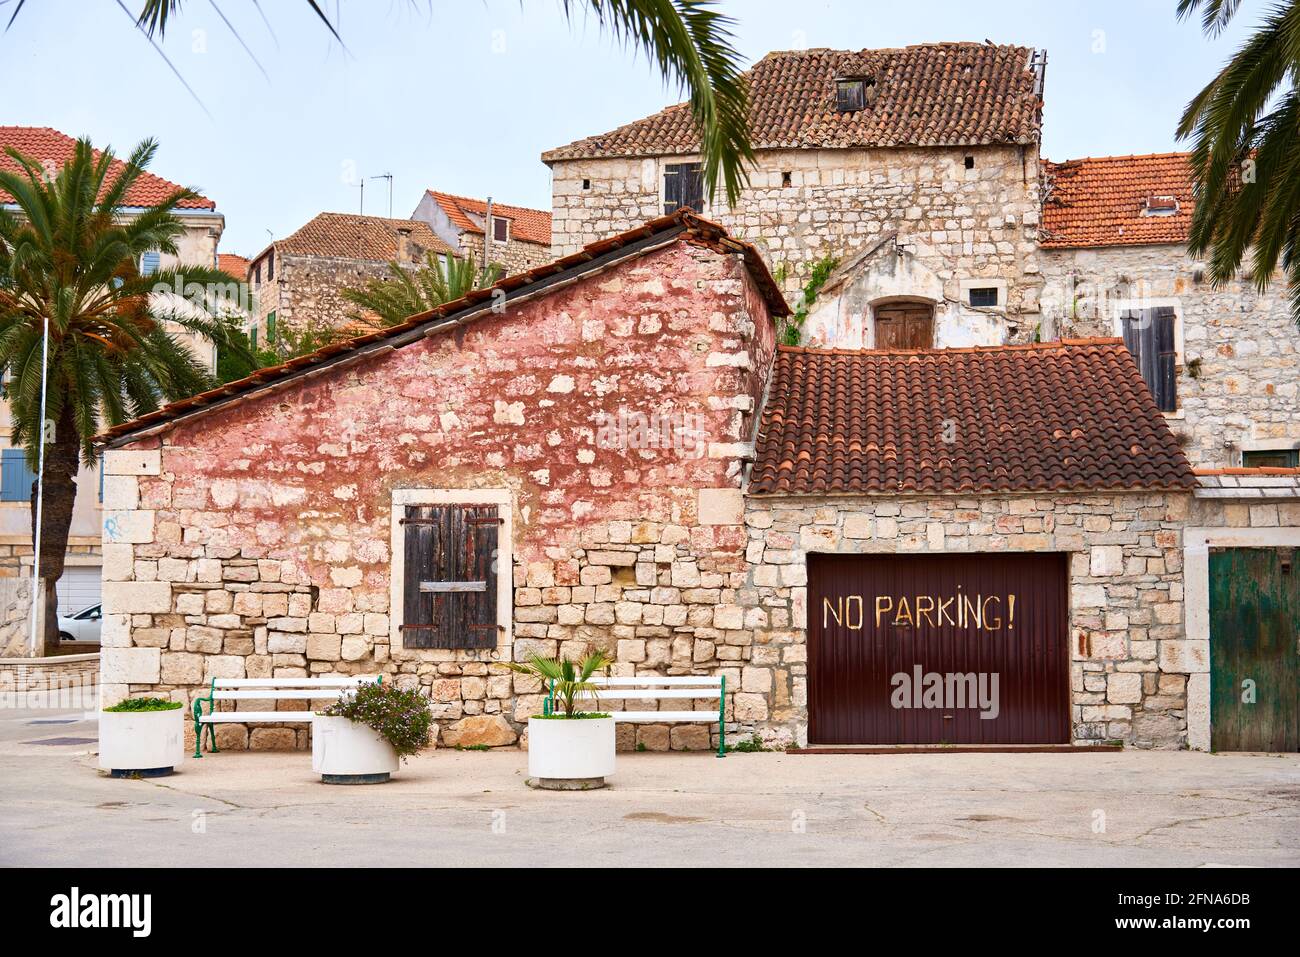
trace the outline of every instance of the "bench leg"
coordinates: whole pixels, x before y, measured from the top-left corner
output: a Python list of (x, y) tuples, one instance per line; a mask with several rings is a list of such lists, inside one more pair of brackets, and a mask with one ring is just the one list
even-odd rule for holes
[(721, 678), (719, 718), (719, 746), (717, 754), (718, 758), (726, 758), (725, 731), (725, 674)]

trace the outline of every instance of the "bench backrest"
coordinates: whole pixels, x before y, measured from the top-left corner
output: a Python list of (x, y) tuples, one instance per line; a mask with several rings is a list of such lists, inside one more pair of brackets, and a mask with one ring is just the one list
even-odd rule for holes
[(363, 685), (382, 682), (382, 675), (366, 675), (348, 676), (339, 675), (315, 677), (236, 678), (216, 678), (212, 680), (211, 693), (214, 700), (262, 700), (293, 699), (304, 700), (337, 698), (347, 691)]
[(724, 680), (723, 676), (671, 676), (644, 675), (640, 676), (592, 677), (588, 682), (598, 690), (594, 692), (583, 692), (579, 696), (621, 700), (690, 699), (720, 698), (723, 692)]

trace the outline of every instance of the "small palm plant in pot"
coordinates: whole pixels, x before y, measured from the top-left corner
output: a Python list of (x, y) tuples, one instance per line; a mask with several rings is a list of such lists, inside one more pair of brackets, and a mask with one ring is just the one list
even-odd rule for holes
[(597, 649), (577, 661), (531, 655), (527, 663), (508, 663), (511, 670), (537, 679), (542, 682), (548, 693), (543, 714), (531, 717), (529, 723), (529, 773), (534, 787), (558, 790), (584, 790), (602, 787), (615, 768), (615, 723), (611, 714), (581, 710), (582, 702), (598, 703), (597, 688), (590, 680), (594, 673), (612, 664), (612, 657)]

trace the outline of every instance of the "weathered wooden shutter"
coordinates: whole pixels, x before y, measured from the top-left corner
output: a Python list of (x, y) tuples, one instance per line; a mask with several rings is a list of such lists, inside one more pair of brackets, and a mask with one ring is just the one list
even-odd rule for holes
[(1121, 314), (1121, 319), (1124, 341), (1134, 357), (1143, 378), (1150, 389), (1160, 411), (1177, 411), (1177, 399), (1175, 315), (1172, 307), (1162, 306), (1136, 311), (1127, 311)]
[(683, 206), (688, 206), (697, 212), (701, 210), (703, 205), (703, 182), (701, 164), (697, 163), (666, 164), (664, 175), (664, 213), (668, 214)]
[(497, 601), (496, 558), (500, 520), (495, 506), (440, 505), (436, 506), (407, 506), (402, 522), (404, 530), (403, 639), (404, 647), (429, 648), (495, 648), (497, 641)]

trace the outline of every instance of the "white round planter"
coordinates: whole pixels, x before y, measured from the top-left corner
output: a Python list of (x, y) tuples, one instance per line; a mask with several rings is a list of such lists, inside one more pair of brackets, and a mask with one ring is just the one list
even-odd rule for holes
[(325, 716), (317, 714), (313, 716), (312, 733), (312, 769), (320, 774), (323, 782), (331, 784), (369, 784), (386, 782), (399, 767), (399, 759), (392, 745), (370, 727), (341, 716)]
[(613, 718), (573, 719), (531, 717), (529, 723), (528, 754), (530, 782), (535, 787), (559, 790), (582, 790), (603, 787), (605, 777), (615, 772), (615, 722)]
[(169, 775), (184, 759), (184, 726), (186, 709), (181, 707), (172, 710), (147, 712), (123, 712), (101, 711), (99, 718), (99, 767), (117, 777), (139, 776), (144, 777)]

